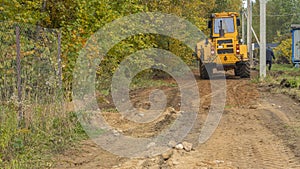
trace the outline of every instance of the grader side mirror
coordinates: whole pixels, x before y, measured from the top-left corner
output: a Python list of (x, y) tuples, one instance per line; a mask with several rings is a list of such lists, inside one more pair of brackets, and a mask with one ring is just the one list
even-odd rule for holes
[(212, 21), (208, 21), (208, 28), (212, 28)]
[(241, 25), (240, 20), (241, 19), (237, 18), (237, 26), (240, 26)]

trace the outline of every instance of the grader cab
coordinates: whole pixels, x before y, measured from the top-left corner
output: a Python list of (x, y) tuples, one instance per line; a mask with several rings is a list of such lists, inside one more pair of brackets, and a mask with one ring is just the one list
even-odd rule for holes
[(204, 41), (197, 43), (196, 50), (195, 54), (199, 60), (200, 77), (203, 79), (209, 79), (213, 74), (213, 69), (229, 71), (230, 70), (234, 70), (235, 76), (239, 76), (242, 78), (246, 78), (250, 77), (250, 66), (247, 51), (247, 46), (240, 44), (239, 36), (238, 31), (238, 26), (240, 26), (240, 21), (238, 17), (238, 13), (234, 12), (224, 12), (222, 13), (216, 13), (212, 14), (208, 23), (208, 27), (211, 33), (209, 38)]

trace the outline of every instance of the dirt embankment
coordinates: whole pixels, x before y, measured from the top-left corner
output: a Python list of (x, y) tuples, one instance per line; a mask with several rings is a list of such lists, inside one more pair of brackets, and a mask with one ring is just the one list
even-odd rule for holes
[[(229, 76), (226, 81), (226, 104), (222, 119), (218, 127), (210, 139), (203, 144), (198, 144), (197, 139), (209, 109), (211, 99), (210, 81), (206, 80), (197, 80), (201, 97), (201, 104), (199, 111), (197, 122), (185, 140), (193, 145), (192, 151), (188, 151), (174, 148), (163, 154), (155, 157), (136, 159), (122, 158), (105, 151), (89, 140), (82, 142), (78, 147), (71, 149), (55, 158), (56, 162), (55, 168), (117, 168), (121, 169), (148, 168), (223, 168), (300, 168), (300, 104), (285, 95), (268, 93), (263, 88), (259, 88), (256, 84), (251, 83), (249, 79), (240, 79)], [(171, 124), (175, 120), (175, 116), (162, 115), (159, 119), (147, 124), (136, 124), (128, 120), (123, 120), (118, 113), (103, 113), (104, 117), (111, 126), (115, 127), (124, 132), (123, 134), (137, 137), (151, 137), (156, 135)], [(131, 92), (132, 103), (137, 107), (146, 109), (148, 105), (148, 97), (152, 89), (144, 89)], [(174, 87), (163, 87), (162, 89), (168, 97), (168, 107), (173, 107), (178, 110), (180, 103), (180, 94), (178, 88)]]

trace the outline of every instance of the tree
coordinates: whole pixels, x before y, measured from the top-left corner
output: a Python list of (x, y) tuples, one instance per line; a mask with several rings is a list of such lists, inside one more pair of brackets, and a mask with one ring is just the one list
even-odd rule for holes
[[(176, 0), (155, 0), (151, 1), (147, 0), (125, 0), (121, 1), (99, 0), (8, 0), (4, 0), (3, 5), (0, 9), (3, 15), (0, 16), (0, 20), (12, 20), (17, 22), (26, 23), (37, 25), (44, 27), (60, 29), (62, 36), (63, 79), (65, 88), (70, 91), (73, 75), (73, 71), (79, 52), (85, 45), (89, 37), (106, 24), (124, 16), (140, 12), (160, 12), (173, 14), (188, 20), (197, 26), (203, 31), (209, 33), (206, 26), (208, 16), (213, 12), (232, 11), (239, 11), (241, 0), (186, 0), (182, 1)], [(124, 40), (114, 47), (109, 53), (109, 60), (104, 60), (103, 65), (98, 73), (107, 77), (111, 76), (113, 72), (123, 58), (128, 55), (138, 50), (151, 47), (166, 49), (181, 57), (188, 63), (192, 63), (194, 59), (191, 54), (192, 51), (177, 40), (170, 37), (166, 37), (158, 35), (136, 35)]]
[(239, 12), (241, 8), (242, 0), (215, 0), (215, 6), (213, 10), (213, 12)]
[[(269, 43), (274, 42), (280, 42), (280, 40), (279, 36), (285, 36), (290, 34), (291, 27), (290, 29), (290, 27), (292, 23), (300, 23), (300, 17), (299, 19), (298, 15), (300, 12), (300, 1), (298, 0), (288, 0), (284, 1), (278, 0), (271, 0), (267, 1), (267, 37), (266, 35), (268, 44)], [(253, 26), (255, 31), (259, 33), (259, 4), (259, 0), (255, 0), (257, 1), (254, 3), (253, 12)]]

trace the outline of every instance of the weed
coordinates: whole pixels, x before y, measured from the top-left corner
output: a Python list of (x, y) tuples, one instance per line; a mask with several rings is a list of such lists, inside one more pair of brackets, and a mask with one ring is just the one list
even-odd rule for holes
[[(267, 75), (263, 82), (260, 83), (264, 85), (269, 85), (276, 86), (271, 90), (274, 92), (286, 94), (296, 99), (300, 98), (299, 86), (300, 84), (300, 69), (296, 68), (291, 65), (283, 64), (275, 64), (272, 68), (272, 70), (267, 72)], [(257, 83), (259, 78), (256, 77), (252, 79), (252, 82)]]
[(231, 105), (225, 105), (225, 109), (230, 109), (235, 106)]
[(115, 108), (105, 108), (100, 110), (103, 112), (113, 113), (117, 113), (119, 111)]
[(27, 106), (24, 122), (24, 126), (18, 128), (17, 113), (17, 108), (13, 105), (0, 104), (0, 111), (0, 168), (49, 168), (53, 163), (51, 160), (51, 154), (60, 152), (65, 150), (70, 144), (74, 144), (76, 140), (87, 138), (75, 114), (73, 113), (64, 113), (58, 110), (62, 107), (58, 105), (31, 105), (30, 110)]
[(253, 77), (251, 78), (251, 82), (254, 83), (258, 84), (260, 81), (260, 77), (258, 76)]
[(157, 79), (157, 80), (152, 79), (140, 78), (135, 78), (137, 79), (133, 79), (133, 81), (130, 86), (130, 89), (133, 90), (141, 88), (155, 87), (159, 87), (164, 86), (173, 87), (177, 86), (177, 84), (169, 82), (164, 81), (166, 80), (161, 80)]

